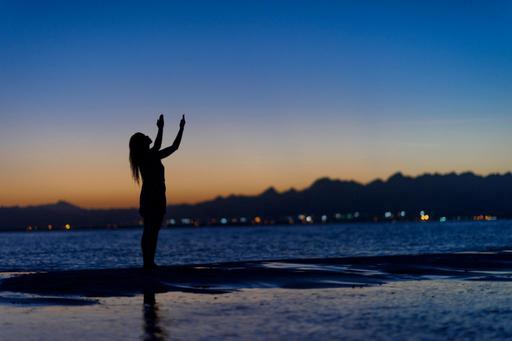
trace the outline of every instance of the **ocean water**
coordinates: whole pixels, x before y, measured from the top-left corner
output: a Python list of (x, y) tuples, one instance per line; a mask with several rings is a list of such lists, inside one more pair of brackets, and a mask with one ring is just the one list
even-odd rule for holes
[[(496, 221), (491, 222), (423, 223), (318, 225), (286, 226), (186, 228), (166, 228), (161, 230), (156, 262), (163, 265), (255, 260), (336, 257), (434, 253), (512, 249), (512, 221)], [(132, 267), (141, 265), (140, 244), (141, 228), (140, 229), (111, 230), (32, 232), (12, 232), (0, 233), (0, 272), (116, 268)]]
[[(145, 274), (141, 269), (112, 269), (140, 266), (140, 229), (55, 232), (35, 232), (0, 233), (0, 283), (5, 287), (0, 293), (0, 327), (2, 340), (188, 340), (409, 340), (506, 340), (512, 338), (512, 253), (496, 250), (512, 250), (512, 220), (495, 222), (325, 225), (163, 229), (156, 261), (162, 265), (290, 259), (282, 262), (237, 263), (203, 267), (190, 266), (161, 268), (158, 273)], [(392, 256), (350, 260), (331, 260), (327, 258), (345, 256)], [(446, 255), (397, 257), (393, 255), (442, 253)], [(46, 272), (46, 270), (96, 269), (92, 271)], [(453, 254), (460, 251), (492, 251), (496, 252)], [(95, 294), (83, 298), (88, 289)], [(320, 258), (307, 261), (297, 258)], [(301, 285), (289, 285), (292, 280)]]

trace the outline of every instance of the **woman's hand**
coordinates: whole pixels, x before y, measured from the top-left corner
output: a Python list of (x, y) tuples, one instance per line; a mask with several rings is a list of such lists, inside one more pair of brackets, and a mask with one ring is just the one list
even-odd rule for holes
[(180, 128), (183, 129), (186, 123), (185, 118), (185, 117), (183, 114), (180, 122)]
[(159, 119), (157, 121), (157, 126), (160, 130), (161, 129), (164, 127), (164, 118), (162, 113), (159, 117)]

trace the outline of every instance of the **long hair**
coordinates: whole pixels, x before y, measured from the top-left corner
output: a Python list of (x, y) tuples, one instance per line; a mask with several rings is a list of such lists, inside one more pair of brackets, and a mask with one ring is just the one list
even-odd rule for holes
[(139, 132), (132, 135), (129, 142), (129, 147), (130, 151), (129, 156), (130, 165), (133, 179), (138, 184), (140, 183), (141, 173), (140, 168), (142, 161), (144, 155), (147, 150), (146, 144), (145, 142), (146, 136)]

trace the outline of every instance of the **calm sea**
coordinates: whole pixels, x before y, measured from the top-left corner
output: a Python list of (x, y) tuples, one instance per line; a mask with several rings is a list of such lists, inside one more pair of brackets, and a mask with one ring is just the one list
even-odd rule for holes
[[(250, 260), (301, 258), (319, 258), (349, 256), (429, 253), (463, 251), (481, 251), (493, 249), (512, 249), (512, 221), (449, 223), (416, 223), (285, 226), (191, 228), (162, 229), (160, 236), (156, 262), (162, 265)], [(0, 233), (0, 272), (15, 271), (38, 271), (62, 269), (113, 268), (139, 266), (141, 262), (139, 245), (141, 229), (123, 230), (106, 230), (32, 233), (24, 232)]]

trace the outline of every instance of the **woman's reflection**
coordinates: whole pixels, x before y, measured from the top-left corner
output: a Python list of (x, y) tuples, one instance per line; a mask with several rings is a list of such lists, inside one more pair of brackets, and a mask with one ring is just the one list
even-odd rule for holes
[(156, 302), (155, 296), (155, 292), (149, 290), (144, 292), (143, 308), (144, 322), (144, 340), (166, 340), (167, 336), (165, 330), (161, 328), (158, 313), (158, 306)]

